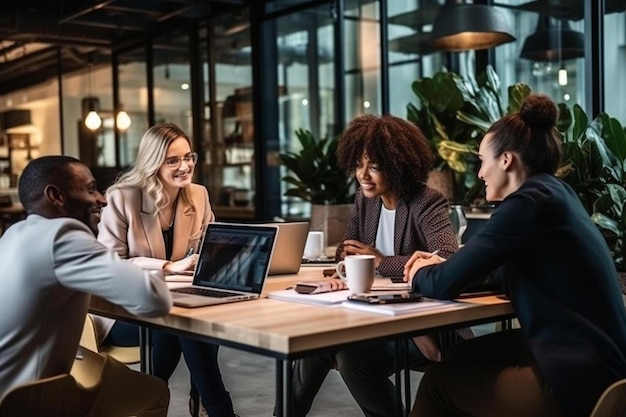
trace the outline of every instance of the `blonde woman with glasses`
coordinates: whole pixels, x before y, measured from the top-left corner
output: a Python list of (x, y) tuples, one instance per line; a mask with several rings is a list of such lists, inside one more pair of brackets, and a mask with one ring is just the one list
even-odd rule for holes
[[(191, 183), (198, 154), (192, 151), (190, 139), (179, 127), (171, 123), (162, 123), (154, 126), (145, 133), (140, 142), (136, 161), (130, 169), (119, 177), (106, 193), (107, 205), (102, 211), (98, 240), (114, 250), (122, 257), (146, 269), (162, 269), (166, 273), (178, 273), (192, 270), (197, 262), (197, 251), (206, 225), (216, 219), (210, 205), (207, 189), (203, 186)], [(159, 331), (152, 331), (154, 375), (167, 382), (179, 362), (181, 351), (190, 370), (192, 385), (190, 407), (191, 415), (206, 415), (207, 411), (211, 417), (232, 417), (234, 413), (231, 399), (223, 384), (218, 362), (218, 346), (197, 341)], [(99, 339), (119, 345), (132, 345), (138, 343), (138, 330), (136, 326), (120, 322), (109, 322), (99, 326), (106, 336)], [(204, 410), (196, 400), (195, 389), (200, 395)]]

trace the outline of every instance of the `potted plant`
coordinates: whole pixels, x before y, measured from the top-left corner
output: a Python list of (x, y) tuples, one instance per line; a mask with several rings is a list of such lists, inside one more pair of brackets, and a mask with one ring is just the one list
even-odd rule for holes
[(625, 244), (626, 230), (626, 132), (618, 120), (602, 113), (590, 122), (587, 116), (580, 106), (574, 105), (572, 112), (561, 104), (562, 123), (559, 127), (563, 135), (563, 162), (557, 174), (572, 187), (595, 223), (600, 229), (608, 245), (614, 260), (615, 266), (620, 276), (621, 289), (626, 295), (626, 248)]
[(407, 119), (419, 126), (429, 140), (434, 153), (437, 157), (436, 169), (454, 172), (457, 185), (455, 200), (466, 205), (471, 204), (481, 187), (476, 185), (478, 165), (477, 150), (479, 141), (491, 124), (510, 112), (518, 110), (523, 100), (530, 92), (530, 88), (524, 84), (516, 84), (508, 88), (508, 106), (504, 107), (499, 78), (490, 65), (486, 70), (476, 78), (468, 77), (464, 78), (454, 72), (446, 71), (437, 72), (432, 78), (425, 78), (415, 81), (412, 85), (413, 91), (420, 100), (420, 108), (412, 104), (407, 104)]
[(336, 244), (344, 237), (346, 223), (349, 218), (354, 199), (355, 187), (355, 180), (353, 176), (338, 167), (336, 153), (338, 142), (338, 137), (316, 139), (309, 130), (299, 129), (295, 133), (301, 147), (297, 152), (289, 151), (278, 154), (279, 163), (283, 165), (288, 169), (288, 173), (280, 179), (291, 186), (283, 195), (297, 197), (305, 201), (311, 202), (311, 221), (310, 230), (320, 230), (324, 232), (326, 242), (326, 246)]

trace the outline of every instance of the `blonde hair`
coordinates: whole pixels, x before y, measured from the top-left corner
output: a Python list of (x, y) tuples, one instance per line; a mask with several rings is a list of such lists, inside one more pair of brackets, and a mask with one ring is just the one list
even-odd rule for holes
[[(140, 142), (136, 160), (129, 170), (123, 173), (116, 179), (115, 183), (108, 188), (107, 192), (117, 189), (132, 188), (143, 190), (154, 199), (157, 209), (157, 213), (170, 203), (169, 196), (164, 191), (163, 184), (157, 174), (165, 160), (167, 150), (173, 141), (182, 137), (192, 146), (190, 138), (180, 127), (172, 123), (160, 123), (148, 129), (144, 134)], [(188, 186), (181, 190), (181, 196), (188, 204), (193, 205), (187, 190)]]

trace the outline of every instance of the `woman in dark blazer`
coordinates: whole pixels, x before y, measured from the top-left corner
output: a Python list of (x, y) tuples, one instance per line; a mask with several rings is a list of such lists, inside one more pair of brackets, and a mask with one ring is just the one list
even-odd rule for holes
[(406, 265), (407, 279), (412, 278), (413, 289), (433, 298), (453, 298), (467, 286), (493, 270), (509, 287), (511, 300), (522, 329), (495, 333), (461, 343), (452, 348), (445, 361), (429, 368), (421, 381), (412, 413), (413, 417), (470, 416), (550, 416), (587, 417), (604, 389), (617, 380), (626, 377), (626, 317), (616, 271), (606, 242), (571, 188), (554, 176), (560, 160), (560, 144), (555, 131), (557, 108), (547, 96), (531, 95), (523, 102), (520, 112), (504, 117), (491, 127), (480, 144), (479, 155), (481, 162), (479, 177), (485, 182), (487, 200), (502, 201), (484, 227), (447, 261), (437, 257), (422, 258), (424, 252), (417, 252)]
[[(340, 139), (337, 153), (339, 166), (354, 173), (360, 185), (344, 240), (338, 248), (337, 258), (341, 259), (347, 254), (373, 254), (378, 272), (385, 276), (402, 276), (405, 264), (415, 250), (430, 252), (437, 250), (445, 258), (457, 250), (457, 240), (449, 219), (447, 201), (443, 195), (424, 184), (433, 165), (433, 155), (421, 131), (414, 125), (404, 120), (388, 115), (380, 117), (365, 115), (352, 121)], [(334, 367), (338, 369), (352, 394), (366, 416), (403, 416), (403, 411), (395, 399), (395, 388), (388, 377), (395, 372), (395, 345), (391, 342), (375, 342), (340, 350), (335, 353), (294, 361), (294, 407), (296, 416), (306, 415), (328, 372)], [(409, 343), (410, 364), (417, 366), (440, 358), (436, 339), (431, 336), (422, 336)]]

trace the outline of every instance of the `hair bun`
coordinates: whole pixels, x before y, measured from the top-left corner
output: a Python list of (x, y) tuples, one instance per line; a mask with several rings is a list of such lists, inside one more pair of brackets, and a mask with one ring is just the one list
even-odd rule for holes
[(532, 128), (540, 128), (549, 129), (556, 126), (558, 111), (557, 107), (553, 100), (544, 94), (530, 94), (523, 102), (519, 113), (524, 122)]

